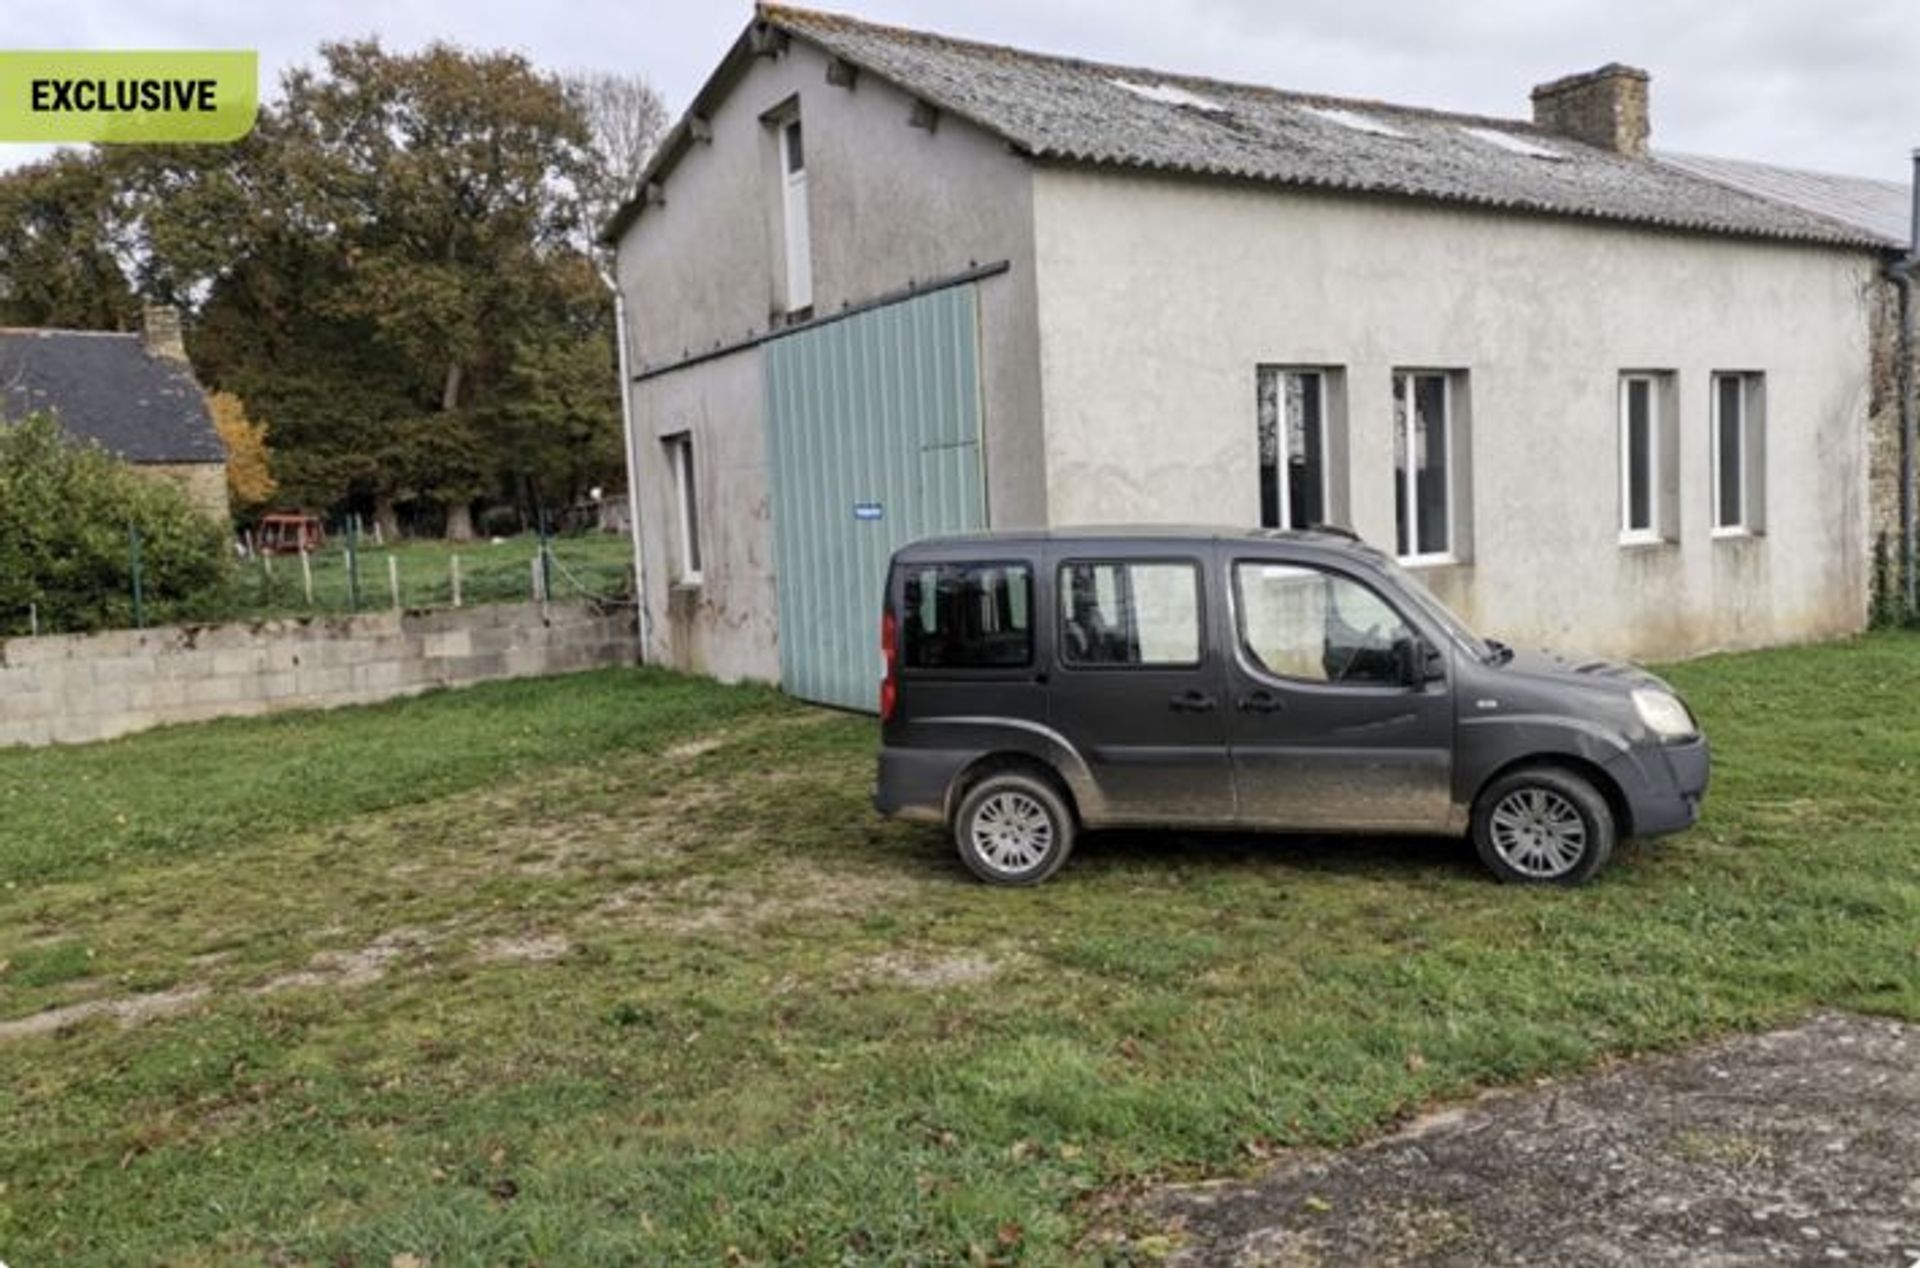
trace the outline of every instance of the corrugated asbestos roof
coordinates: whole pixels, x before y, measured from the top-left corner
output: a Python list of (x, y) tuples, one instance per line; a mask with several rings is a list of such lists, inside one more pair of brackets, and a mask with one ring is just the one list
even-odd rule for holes
[(1896, 246), (1909, 246), (1912, 233), (1912, 195), (1908, 186), (1893, 181), (1818, 172), (1747, 161), (1660, 152), (1656, 159), (1683, 171), (1835, 220)]
[[(1860, 226), (1773, 201), (1660, 162), (1629, 158), (1536, 128), (1528, 122), (1308, 95), (1139, 68), (1105, 65), (874, 24), (844, 16), (776, 5), (760, 5), (758, 20), (808, 41), (1006, 139), (1036, 159), (1152, 170), (1472, 204), (1494, 208), (1630, 222), (1680, 229), (1879, 248), (1888, 243)], [(1527, 147), (1551, 150), (1553, 159), (1522, 152)], [(1519, 142), (1510, 147), (1470, 129)]]
[(132, 463), (200, 463), (225, 462), (225, 451), (214, 428), (202, 390), (184, 364), (148, 356), (140, 335), (40, 329), (0, 329), (0, 418), (17, 419), (32, 411), (53, 411), (69, 435), (95, 442)]

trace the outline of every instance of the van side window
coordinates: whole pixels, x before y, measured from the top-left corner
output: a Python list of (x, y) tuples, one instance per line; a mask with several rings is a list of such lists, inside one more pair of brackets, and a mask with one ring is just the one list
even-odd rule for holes
[(1066, 664), (1106, 666), (1192, 666), (1200, 661), (1199, 566), (1188, 563), (1164, 562), (1118, 563), (1072, 562), (1062, 565), (1059, 577), (1061, 624), (1061, 658)]
[(1015, 668), (1032, 664), (1032, 573), (1025, 563), (998, 563), (926, 565), (912, 568), (905, 574), (901, 634), (905, 667), (921, 669)]
[(1239, 561), (1234, 568), (1239, 630), (1243, 649), (1260, 667), (1277, 676), (1319, 682), (1400, 686), (1397, 647), (1414, 634), (1397, 612), (1372, 589), (1346, 576), (1305, 565)]

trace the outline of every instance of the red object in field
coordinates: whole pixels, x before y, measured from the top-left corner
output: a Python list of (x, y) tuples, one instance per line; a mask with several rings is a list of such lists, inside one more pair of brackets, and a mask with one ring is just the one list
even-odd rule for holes
[(324, 528), (318, 517), (301, 514), (270, 514), (262, 517), (255, 535), (256, 549), (262, 554), (290, 554), (316, 550), (325, 544), (326, 536)]
[(882, 722), (890, 720), (897, 701), (897, 679), (896, 675), (898, 654), (896, 620), (891, 610), (883, 611), (881, 630), (881, 647), (885, 671), (880, 688), (879, 711)]

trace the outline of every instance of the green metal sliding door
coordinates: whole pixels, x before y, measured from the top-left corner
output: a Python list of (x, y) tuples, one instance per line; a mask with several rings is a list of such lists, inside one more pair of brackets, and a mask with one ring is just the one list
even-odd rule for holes
[(980, 415), (978, 313), (975, 286), (967, 284), (877, 308), (764, 344), (765, 414), (769, 435), (782, 685), (803, 699), (860, 710), (876, 709), (879, 677), (878, 626), (887, 561), (896, 547), (927, 535), (980, 529), (985, 524)]

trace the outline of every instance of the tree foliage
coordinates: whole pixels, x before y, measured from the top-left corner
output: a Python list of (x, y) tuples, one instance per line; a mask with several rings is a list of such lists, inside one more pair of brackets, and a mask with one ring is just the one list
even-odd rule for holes
[(19, 630), (28, 626), (30, 606), (37, 608), (41, 628), (62, 631), (128, 626), (132, 615), (132, 562), (129, 527), (137, 529), (140, 541), (142, 584), (149, 620), (184, 614), (219, 590), (227, 564), (226, 530), (196, 509), (178, 486), (143, 474), (95, 446), (72, 443), (52, 415), (42, 413), (11, 423), (0, 420), (0, 628)]
[(208, 404), (213, 423), (227, 452), (226, 469), (229, 497), (236, 509), (249, 510), (263, 506), (278, 488), (271, 471), (265, 424), (251, 421), (240, 398), (229, 392), (216, 392), (209, 395)]
[(0, 183), (0, 325), (70, 327), (84, 329), (125, 329), (138, 314), (138, 302), (121, 265), (126, 229), (107, 166), (87, 155), (66, 151), (8, 174)]
[(349, 510), (465, 531), (475, 501), (557, 506), (622, 475), (610, 298), (592, 272), (589, 224), (626, 194), (665, 117), (645, 82), (613, 75), (560, 80), (511, 53), (478, 53), (440, 44), (402, 54), (364, 40), (322, 45), (317, 63), (291, 70), (250, 136), (234, 146), (137, 147), (65, 157), (57, 174), (0, 178), (0, 221), (9, 206), (36, 210), (33, 235), (0, 222), (0, 290), (0, 309), (29, 324), (125, 325), (141, 297), (190, 307), (189, 345), (202, 383), (241, 397), (254, 420), (271, 428), (279, 500), (313, 510)]

